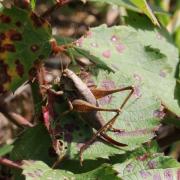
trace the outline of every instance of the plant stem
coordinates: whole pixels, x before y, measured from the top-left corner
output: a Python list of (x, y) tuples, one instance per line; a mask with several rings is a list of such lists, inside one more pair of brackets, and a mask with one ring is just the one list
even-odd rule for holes
[(48, 18), (46, 17), (50, 16), (50, 13), (51, 15), (53, 11), (59, 8), (68, 3), (72, 1), (73, 0), (58, 0), (57, 3), (52, 6), (43, 13), (40, 17), (43, 18)]
[(0, 158), (0, 164), (3, 165), (7, 166), (11, 168), (22, 169), (22, 164), (8, 159), (6, 158)]

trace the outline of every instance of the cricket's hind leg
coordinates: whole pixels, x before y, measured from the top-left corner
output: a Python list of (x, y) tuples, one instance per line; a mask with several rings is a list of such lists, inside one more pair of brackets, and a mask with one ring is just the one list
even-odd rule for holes
[(98, 136), (102, 139), (109, 143), (113, 145), (123, 147), (128, 145), (119, 142), (113, 139), (103, 132), (107, 129), (109, 129), (109, 126), (111, 126), (111, 124), (119, 115), (119, 113), (117, 113), (114, 117), (101, 128), (93, 135), (93, 137), (80, 148), (80, 163), (82, 166), (83, 159), (82, 154), (83, 156), (83, 153), (88, 147), (90, 145), (95, 141)]
[(114, 145), (124, 147), (122, 146), (127, 146), (127, 145), (116, 141), (104, 133), (109, 130), (110, 130), (114, 132), (121, 132), (124, 130), (114, 128), (112, 127), (120, 113), (122, 112), (122, 110), (134, 92), (134, 88), (133, 86), (129, 86), (127, 87), (116, 89), (109, 90), (101, 89), (93, 89), (91, 90), (95, 97), (98, 99), (117, 92), (120, 92), (129, 90), (130, 92), (123, 102), (119, 108), (119, 112), (109, 121), (101, 128), (97, 131), (94, 135), (86, 144), (81, 147), (80, 152), (80, 160), (81, 166), (83, 160), (82, 155), (83, 153), (87, 148), (99, 135), (103, 137), (103, 139), (110, 143)]
[[(134, 87), (132, 86), (126, 86), (128, 87), (114, 89), (106, 90), (108, 89), (99, 88), (91, 89), (91, 91), (96, 98), (98, 99), (114, 93), (125, 91), (130, 91), (126, 98), (125, 98), (123, 102), (119, 108), (119, 112), (122, 112), (122, 110), (134, 92)], [(111, 124), (106, 131), (109, 130), (113, 132), (122, 132), (125, 130), (119, 129), (117, 129), (112, 127), (116, 120), (117, 119), (112, 120), (114, 119), (110, 120), (111, 122)]]

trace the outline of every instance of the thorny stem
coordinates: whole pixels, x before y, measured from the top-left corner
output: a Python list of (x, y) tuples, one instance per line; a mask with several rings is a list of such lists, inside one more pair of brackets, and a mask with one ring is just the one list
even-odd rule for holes
[(4, 165), (11, 168), (22, 169), (22, 163), (17, 162), (10, 160), (6, 158), (0, 158), (0, 164), (3, 165)]
[(56, 53), (67, 51), (68, 48), (73, 48), (74, 44), (72, 43), (67, 44), (63, 45), (58, 46), (60, 45), (58, 45), (56, 40), (54, 39), (53, 38), (50, 42), (52, 51), (53, 53), (58, 54)]
[(46, 11), (39, 17), (43, 18), (47, 18), (49, 15), (50, 17), (50, 15), (52, 12), (66, 4), (67, 4), (73, 0), (57, 0), (57, 3), (52, 6), (48, 9), (46, 10), (48, 11)]

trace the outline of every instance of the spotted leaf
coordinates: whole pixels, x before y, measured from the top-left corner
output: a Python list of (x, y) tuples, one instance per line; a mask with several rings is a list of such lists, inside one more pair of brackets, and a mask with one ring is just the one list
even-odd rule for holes
[[(172, 43), (171, 39), (167, 35), (163, 30), (154, 29), (150, 26), (147, 30), (143, 25), (143, 29), (138, 29), (130, 27), (119, 26), (108, 28), (104, 25), (99, 27), (90, 29), (91, 36), (87, 35), (83, 38), (83, 43), (81, 44), (81, 48), (90, 52), (94, 56), (104, 61), (108, 66), (116, 71), (117, 75), (111, 75), (121, 77), (119, 76), (137, 77), (144, 88), (147, 95), (152, 95), (161, 100), (165, 107), (180, 117), (180, 110), (179, 103), (180, 99), (179, 92), (179, 88), (175, 78), (174, 78), (176, 71), (176, 67), (179, 61), (178, 56), (178, 51)], [(99, 47), (94, 48), (91, 43), (96, 43)]]
[(89, 179), (98, 179), (100, 178), (105, 180), (112, 179), (116, 180), (121, 179), (117, 177), (116, 169), (115, 171), (111, 166), (107, 164), (104, 164), (100, 167), (91, 171), (85, 173), (79, 174), (73, 174), (72, 172), (58, 169), (59, 170), (55, 170), (49, 167), (44, 163), (42, 161), (28, 162), (26, 160), (26, 164), (23, 167), (23, 175), (25, 176), (27, 180), (31, 180), (35, 179), (39, 180), (48, 179), (46, 180), (52, 179), (53, 180), (57, 179), (72, 180), (76, 179), (80, 180)]
[(145, 180), (143, 179), (152, 180), (157, 180), (166, 179), (171, 180), (180, 178), (180, 165), (176, 160), (169, 157), (164, 156), (161, 154), (156, 154), (146, 154), (135, 157), (137, 158), (132, 158), (128, 160), (123, 163), (114, 165), (114, 169), (116, 169), (118, 173), (118, 177), (119, 177), (125, 180), (131, 180), (129, 179), (138, 180)]
[[(33, 161), (35, 162), (25, 161), (23, 168), (23, 174), (26, 178), (30, 180), (35, 178), (40, 180), (43, 179), (56, 179), (60, 178), (63, 179), (76, 179), (80, 180), (87, 179), (103, 179), (107, 180), (112, 179), (118, 180), (119, 179), (129, 180), (130, 179), (141, 180), (146, 179), (150, 180), (155, 179), (153, 180), (168, 179), (179, 179), (180, 175), (180, 164), (174, 159), (170, 157), (166, 157), (161, 154), (155, 153), (153, 154), (136, 154), (136, 157), (130, 158), (118, 164), (111, 165), (109, 164), (101, 164), (101, 166), (87, 172), (83, 173), (73, 173), (69, 171), (60, 169), (53, 169), (49, 167), (41, 161)], [(74, 166), (74, 163), (71, 164)]]
[(48, 23), (44, 20), (38, 17), (37, 15), (30, 11), (23, 10), (13, 6), (10, 10), (5, 8), (0, 9), (0, 25), (1, 23), (0, 30), (0, 72), (2, 72), (0, 76), (0, 93), (2, 93), (10, 90), (15, 91), (18, 87), (32, 76), (33, 70), (39, 62), (41, 60), (49, 55), (50, 51), (50, 46), (49, 41), (51, 34), (51, 30)]

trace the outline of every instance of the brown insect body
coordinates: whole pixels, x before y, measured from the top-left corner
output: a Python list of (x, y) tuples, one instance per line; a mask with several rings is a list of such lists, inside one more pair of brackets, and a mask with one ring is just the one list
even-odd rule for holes
[[(80, 99), (80, 98), (85, 101), (86, 101), (91, 104), (98, 107), (99, 105), (95, 97), (85, 83), (72, 71), (68, 69), (65, 69), (64, 71), (67, 80), (69, 79), (73, 84), (76, 90), (75, 91), (76, 95), (77, 94), (78, 99)], [(86, 121), (89, 125), (97, 130), (98, 130), (104, 126), (105, 122), (100, 112), (98, 111), (93, 111), (89, 112), (81, 113), (82, 118)]]

